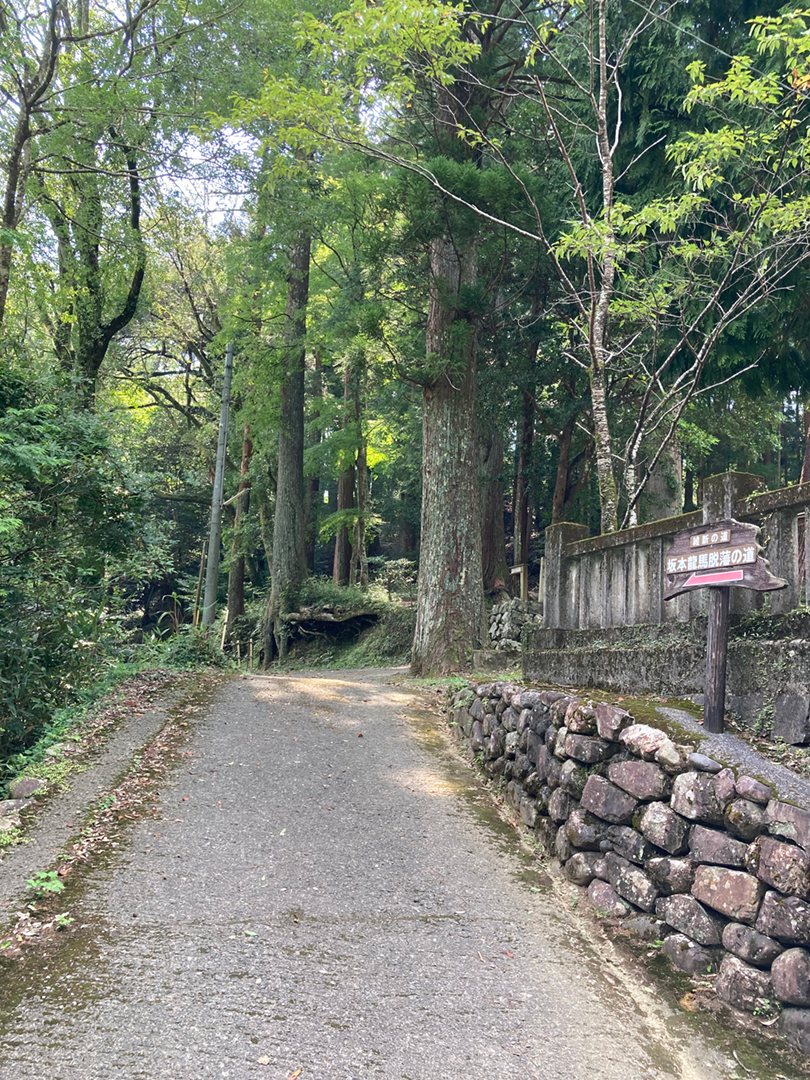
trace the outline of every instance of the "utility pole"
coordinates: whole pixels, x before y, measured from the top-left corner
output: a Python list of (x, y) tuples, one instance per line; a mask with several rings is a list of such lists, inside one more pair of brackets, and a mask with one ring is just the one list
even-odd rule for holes
[(224, 478), (234, 346), (230, 342), (226, 349), (226, 354), (214, 484), (213, 492), (203, 608), (202, 625), (206, 627), (211, 626), (215, 618), (220, 556)]

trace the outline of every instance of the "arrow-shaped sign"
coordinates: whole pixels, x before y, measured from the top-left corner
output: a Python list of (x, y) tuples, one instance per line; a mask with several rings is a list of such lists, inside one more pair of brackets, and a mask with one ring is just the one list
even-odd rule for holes
[(727, 584), (738, 582), (743, 580), (743, 568), (699, 574), (694, 573), (685, 581), (679, 587), (684, 588), (695, 586), (701, 586)]

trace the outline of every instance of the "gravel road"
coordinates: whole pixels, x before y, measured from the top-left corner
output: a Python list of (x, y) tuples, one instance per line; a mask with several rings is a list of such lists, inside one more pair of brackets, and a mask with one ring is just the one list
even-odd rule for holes
[(59, 949), (29, 954), (24, 965), (4, 974), (0, 996), (0, 1079), (5, 1080), (263, 1080), (357, 1080), (371, 1076), (409, 1080), (665, 1080), (732, 1080), (736, 1068), (727, 1039), (699, 1033), (696, 1018), (668, 1007), (589, 922), (562, 902), (560, 888), (524, 867), (512, 829), (494, 826), (474, 777), (431, 730), (417, 697), (388, 670), (236, 678), (222, 686), (191, 733), (183, 764), (162, 787), (158, 817), (135, 825), (115, 853), (89, 871), (70, 912), (76, 920)]

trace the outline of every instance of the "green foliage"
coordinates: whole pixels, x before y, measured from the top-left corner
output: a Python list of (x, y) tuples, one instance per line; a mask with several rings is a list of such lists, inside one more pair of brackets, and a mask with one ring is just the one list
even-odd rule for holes
[(69, 396), (24, 383), (9, 370), (0, 383), (6, 406), (0, 411), (0, 500), (5, 526), (0, 533), (0, 599), (4, 614), (0, 627), (0, 756), (31, 742), (61, 700), (98, 670), (103, 657), (103, 640), (115, 632), (105, 616), (107, 587), (105, 577), (109, 558), (122, 554), (133, 537), (139, 501), (128, 489), (114, 461), (102, 422), (76, 409)]
[(27, 888), (31, 890), (37, 898), (59, 893), (65, 889), (64, 883), (60, 880), (56, 871), (37, 871), (26, 882)]

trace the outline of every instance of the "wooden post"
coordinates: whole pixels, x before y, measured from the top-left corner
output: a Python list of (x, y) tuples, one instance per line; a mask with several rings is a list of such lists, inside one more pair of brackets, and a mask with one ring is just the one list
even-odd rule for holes
[(722, 733), (724, 729), (724, 713), (729, 620), (730, 586), (709, 588), (707, 659), (704, 705), (704, 730), (711, 733)]

